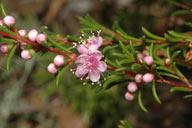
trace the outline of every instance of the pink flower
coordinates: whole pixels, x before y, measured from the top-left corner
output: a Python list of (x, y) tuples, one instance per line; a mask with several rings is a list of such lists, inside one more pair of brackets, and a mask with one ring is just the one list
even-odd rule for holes
[(143, 79), (144, 82), (149, 83), (153, 81), (154, 79), (154, 74), (149, 73), (145, 73), (147, 74), (144, 74)]
[(137, 74), (135, 77), (136, 84), (137, 83), (141, 83), (143, 79), (142, 76), (143, 78), (142, 74)]
[(40, 44), (42, 41), (46, 41), (47, 39), (46, 35), (44, 34), (39, 34), (36, 39), (36, 41)]
[(88, 41), (83, 41), (79, 42), (83, 44), (78, 45), (77, 48), (78, 52), (82, 54), (88, 54), (89, 52), (93, 52), (97, 51), (100, 46), (102, 45), (103, 41), (102, 37), (99, 35), (97, 37), (93, 35), (93, 36), (88, 39), (86, 40)]
[(133, 93), (134, 92), (138, 89), (138, 88), (135, 82), (131, 82), (127, 85), (129, 86), (127, 87), (129, 92)]
[(38, 33), (39, 32), (35, 29), (33, 29), (29, 31), (28, 36), (29, 40), (34, 41), (36, 40)]
[(57, 55), (54, 59), (54, 64), (59, 67), (64, 65), (65, 59), (63, 55)]
[(125, 99), (129, 101), (132, 101), (134, 98), (133, 94), (129, 93), (131, 92), (126, 92), (125, 95)]
[(0, 26), (3, 26), (4, 24), (2, 20), (0, 20)]
[(5, 16), (3, 20), (4, 24), (5, 24), (10, 27), (11, 25), (12, 27), (15, 23), (15, 18), (11, 16), (6, 16), (6, 18)]
[(153, 64), (154, 60), (152, 56), (146, 56), (145, 55), (144, 60), (147, 65), (149, 65)]
[(32, 58), (31, 54), (29, 50), (22, 50), (21, 55), (21, 57), (25, 60), (30, 60)]
[(9, 49), (6, 44), (2, 44), (0, 48), (0, 51), (5, 54), (6, 53), (10, 52), (9, 51)]
[(55, 74), (59, 71), (58, 70), (57, 67), (53, 64), (55, 63), (51, 63), (47, 66), (49, 67), (47, 68), (50, 73)]
[(105, 62), (103, 61), (101, 61), (102, 56), (101, 52), (98, 51), (93, 53), (87, 54), (83, 54), (79, 56), (78, 57), (76, 61), (77, 69), (75, 73), (76, 76), (80, 78), (84, 78), (86, 77), (91, 78), (89, 79), (93, 82), (98, 82), (100, 78), (100, 73), (105, 72), (107, 68), (107, 66)]
[(23, 30), (19, 30), (18, 32), (20, 36), (24, 37), (26, 35), (27, 31), (22, 29)]

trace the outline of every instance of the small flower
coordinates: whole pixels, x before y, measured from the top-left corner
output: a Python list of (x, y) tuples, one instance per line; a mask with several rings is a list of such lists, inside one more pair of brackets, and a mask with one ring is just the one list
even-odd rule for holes
[(135, 77), (136, 84), (137, 83), (141, 83), (143, 80), (143, 75), (141, 74), (137, 74)]
[(143, 79), (144, 82), (149, 83), (153, 81), (154, 79), (154, 74), (149, 73), (145, 73), (147, 74), (144, 74)]
[(125, 99), (129, 101), (132, 101), (134, 98), (133, 94), (129, 92), (126, 92), (125, 95)]
[(22, 50), (21, 55), (21, 57), (25, 60), (30, 60), (32, 58), (31, 54), (29, 50)]
[(27, 31), (23, 29), (21, 30), (18, 31), (18, 32), (20, 36), (24, 37), (26, 35)]
[(101, 52), (98, 51), (93, 53), (87, 54), (83, 54), (79, 56), (78, 57), (76, 61), (77, 69), (75, 73), (77, 77), (82, 78), (89, 76), (87, 77), (93, 82), (98, 82), (100, 78), (100, 73), (105, 72), (107, 68), (107, 66), (105, 62), (103, 61), (101, 61), (102, 56)]
[(11, 25), (12, 27), (15, 23), (15, 18), (11, 16), (6, 16), (6, 18), (5, 16), (3, 20), (4, 24), (5, 24), (10, 27)]
[(28, 36), (29, 40), (33, 41), (37, 41), (36, 40), (38, 34), (38, 31), (35, 29), (33, 29), (29, 31)]
[(137, 54), (138, 59), (143, 59), (144, 55), (140, 53)]
[(0, 51), (5, 54), (9, 52), (9, 49), (6, 44), (2, 44), (0, 48)]
[(78, 45), (77, 48), (78, 52), (82, 54), (88, 54), (89, 52), (93, 52), (97, 51), (100, 46), (102, 45), (103, 41), (102, 37), (98, 34), (98, 36), (97, 37), (93, 35), (93, 36), (88, 39), (86, 40), (88, 41), (83, 41), (79, 42), (83, 44)]
[(142, 54), (145, 56), (149, 56), (149, 53), (146, 49), (142, 51)]
[(47, 66), (49, 67), (47, 68), (50, 73), (55, 74), (59, 71), (58, 70), (57, 67), (53, 64), (55, 63), (51, 63)]
[(36, 39), (36, 41), (40, 44), (42, 41), (46, 41), (47, 39), (46, 35), (44, 34), (39, 34)]
[(134, 92), (138, 89), (136, 83), (135, 82), (131, 82), (127, 85), (129, 86), (127, 87), (129, 92), (133, 93)]
[(154, 60), (153, 57), (149, 56), (145, 56), (144, 59), (145, 63), (148, 65), (149, 65), (153, 64)]
[(171, 61), (168, 57), (166, 60), (165, 58), (165, 64), (168, 65), (169, 65)]
[(54, 64), (59, 67), (64, 65), (65, 59), (63, 55), (57, 55), (54, 59)]

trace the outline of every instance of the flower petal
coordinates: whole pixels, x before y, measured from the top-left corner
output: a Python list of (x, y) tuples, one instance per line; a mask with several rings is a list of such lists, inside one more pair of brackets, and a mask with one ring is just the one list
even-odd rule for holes
[(88, 70), (81, 65), (79, 66), (78, 66), (76, 71), (75, 74), (77, 77), (82, 78), (88, 73)]
[(89, 57), (89, 56), (85, 54), (81, 54), (80, 57), (79, 55), (76, 61), (76, 64), (82, 64), (86, 63)]
[(99, 63), (98, 70), (101, 72), (105, 72), (107, 68), (107, 65), (104, 61), (100, 61)]
[(82, 45), (78, 45), (77, 48), (78, 52), (84, 54), (88, 54), (88, 50), (86, 46)]
[(97, 46), (100, 47), (102, 45), (103, 41), (102, 37), (98, 35), (97, 40)]
[(99, 51), (95, 51), (97, 52), (89, 53), (90, 55), (95, 57), (99, 60), (101, 60), (102, 56), (103, 56), (101, 52)]
[(99, 47), (95, 44), (91, 44), (93, 45), (89, 45), (88, 48), (90, 51), (90, 52), (94, 52), (98, 50)]
[(100, 74), (98, 70), (93, 70), (95, 71), (91, 71), (89, 74), (90, 80), (93, 82), (98, 82), (100, 78)]

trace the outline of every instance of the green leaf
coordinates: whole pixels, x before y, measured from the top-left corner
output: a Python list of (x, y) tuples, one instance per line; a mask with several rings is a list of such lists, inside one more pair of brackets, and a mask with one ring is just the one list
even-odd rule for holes
[(144, 112), (148, 112), (148, 111), (144, 106), (142, 102), (142, 94), (141, 90), (139, 90), (138, 95), (138, 103), (140, 107)]
[(3, 2), (1, 0), (1, 6), (0, 4), (1, 11), (4, 17), (8, 16), (7, 15), (6, 10), (5, 10)]
[(188, 15), (192, 15), (192, 11), (188, 10), (176, 10), (178, 11), (174, 11), (172, 14), (172, 16), (179, 16)]
[(13, 39), (4, 38), (0, 38), (0, 41), (2, 42), (9, 43), (13, 43), (17, 41)]
[(72, 64), (71, 62), (70, 64), (66, 65), (58, 74), (56, 77), (56, 86), (60, 85), (59, 84), (60, 79), (63, 74)]
[(158, 36), (153, 34), (143, 27), (142, 26), (142, 30), (146, 36), (150, 37), (152, 39), (158, 40), (165, 41), (165, 38)]
[(158, 70), (162, 70), (170, 73), (175, 73), (173, 71), (163, 66), (159, 66), (155, 68)]
[(121, 127), (119, 128), (134, 128), (126, 121), (120, 121), (121, 125)]
[(49, 34), (48, 34), (44, 32), (44, 33), (47, 37), (48, 41), (54, 46), (68, 53), (71, 53), (71, 51), (70, 51), (66, 48), (64, 47), (60, 44), (52, 39)]
[(152, 92), (155, 99), (160, 105), (161, 103), (161, 102), (157, 94), (156, 89), (155, 80), (153, 80), (152, 85)]
[(103, 85), (103, 88), (106, 89), (108, 88), (111, 83), (116, 82), (119, 80), (122, 80), (122, 77), (120, 76), (110, 76), (112, 77), (108, 78), (107, 79)]
[(164, 35), (165, 37), (168, 42), (180, 42), (184, 39), (181, 38), (173, 37), (165, 33)]
[(179, 33), (171, 30), (167, 32), (169, 33), (169, 34), (177, 38), (191, 39), (192, 39), (192, 36), (188, 36), (184, 34), (186, 33)]
[(134, 58), (132, 54), (128, 51), (128, 48), (127, 50), (125, 46), (120, 40), (119, 43), (121, 47), (125, 54), (127, 54), (128, 59), (133, 60), (134, 60)]
[(192, 89), (181, 87), (174, 87), (170, 89), (170, 92), (174, 92), (178, 91), (185, 92), (192, 92)]
[(150, 56), (153, 56), (153, 49), (154, 43), (151, 43), (149, 50)]
[(140, 41), (141, 40), (134, 37), (128, 35), (122, 31), (117, 30), (117, 33), (125, 39), (128, 40), (136, 41)]
[(171, 59), (171, 62), (174, 62), (174, 59), (182, 52), (179, 50), (177, 51), (175, 51), (170, 59)]
[(108, 64), (114, 67), (118, 68), (121, 67), (107, 58), (105, 58), (107, 64)]
[(163, 72), (158, 71), (158, 74), (162, 75), (160, 76), (165, 76), (177, 79), (179, 79), (179, 77), (175, 75), (169, 73)]
[(192, 98), (192, 94), (184, 96), (184, 98)]
[(8, 55), (6, 62), (6, 69), (9, 73), (10, 69), (11, 61), (13, 57), (17, 47), (17, 45), (14, 45)]
[(189, 27), (192, 27), (192, 22), (184, 22), (184, 26), (185, 25)]

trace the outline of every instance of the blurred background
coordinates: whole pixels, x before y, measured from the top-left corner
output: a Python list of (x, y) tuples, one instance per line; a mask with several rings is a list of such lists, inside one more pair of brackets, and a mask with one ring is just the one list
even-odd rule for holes
[[(145, 91), (143, 102), (150, 111), (146, 114), (138, 107), (137, 100), (129, 102), (124, 99), (124, 95), (126, 88), (115, 86), (108, 90), (99, 91), (91, 86), (85, 86), (69, 72), (65, 72), (58, 88), (55, 84), (55, 77), (47, 72), (47, 66), (56, 54), (50, 53), (40, 57), (36, 56), (31, 60), (27, 62), (21, 59), (18, 51), (12, 62), (11, 70), (9, 73), (5, 71), (5, 65), (6, 56), (0, 53), (0, 128), (117, 128), (121, 120), (126, 120), (135, 128), (192, 128), (192, 103), (190, 99), (182, 99), (184, 94), (180, 93), (171, 94), (168, 86), (158, 85), (159, 96), (163, 103), (162, 106), (155, 102), (152, 96), (150, 88)], [(5, 0), (7, 12), (17, 18), (17, 27), (29, 30), (33, 28), (38, 28), (43, 25), (48, 26), (50, 31), (63, 35), (71, 35), (78, 36), (80, 25), (77, 17), (89, 14), (93, 17), (100, 23), (110, 28), (115, 20), (119, 21), (122, 28), (130, 35), (138, 37), (142, 35), (140, 26), (144, 26), (152, 32), (156, 34), (161, 35), (169, 29), (173, 29), (179, 31), (186, 31), (191, 29), (183, 26), (183, 19), (192, 19), (191, 17), (176, 17), (170, 16), (171, 12), (178, 8), (162, 0)]]

